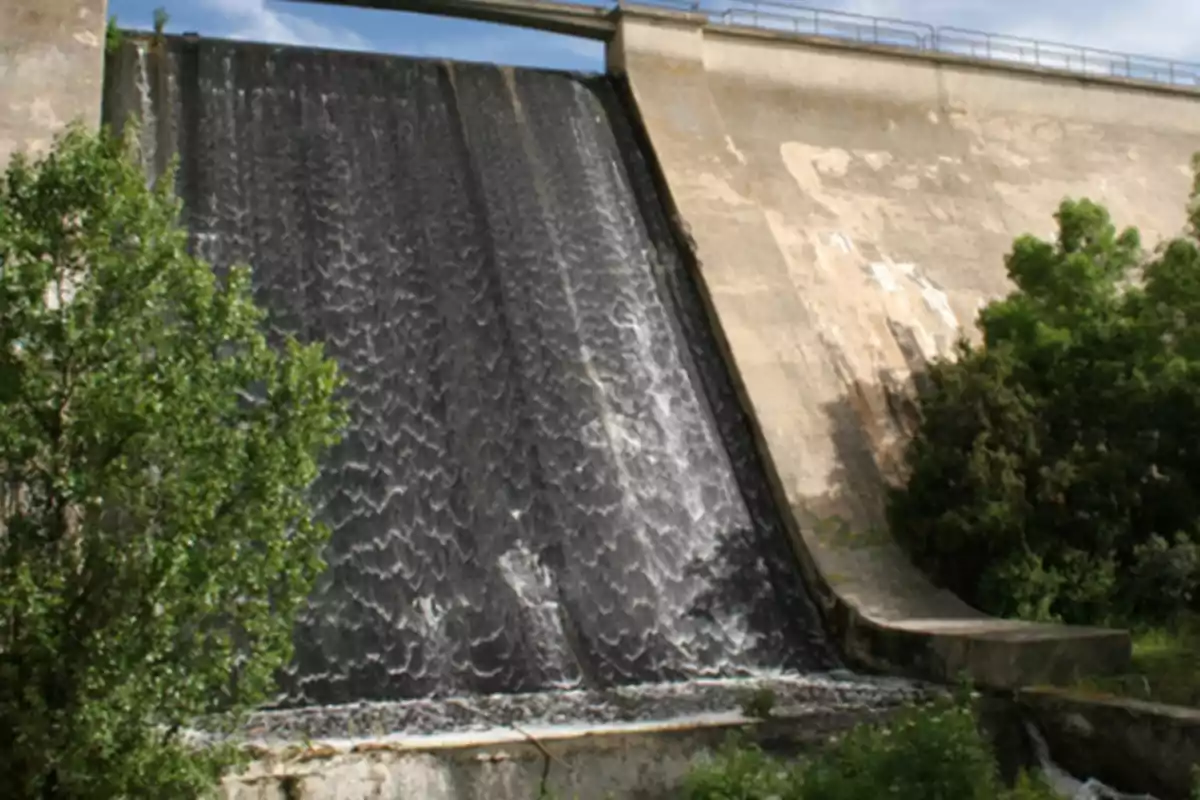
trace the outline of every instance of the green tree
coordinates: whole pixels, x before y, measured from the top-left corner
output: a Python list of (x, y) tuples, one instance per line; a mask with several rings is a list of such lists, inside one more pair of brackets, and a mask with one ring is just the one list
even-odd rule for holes
[(908, 484), (893, 491), (889, 500), (890, 526), (918, 564), (938, 582), (991, 613), (1092, 623), (1111, 617), (1157, 620), (1196, 606), (1200, 556), (1200, 297), (1200, 191), (1193, 189), (1187, 233), (1167, 243), (1148, 259), (1133, 228), (1118, 232), (1105, 209), (1087, 200), (1064, 201), (1056, 215), (1059, 231), (1054, 243), (1027, 236), (1017, 239), (1006, 263), (1015, 291), (984, 309), (978, 321), (982, 344), (959, 343), (955, 357), (933, 363), (920, 388), (921, 425), (907, 452)]
[(203, 795), (235, 754), (232, 745), (196, 748), (189, 726), (218, 711), (225, 725), (269, 695), (277, 669), (290, 657), (290, 622), (319, 571), (326, 532), (315, 522), (308, 494), (322, 452), (336, 441), (343, 421), (336, 368), (317, 345), (269, 344), (243, 267), (218, 280), (208, 265), (189, 255), (168, 180), (150, 189), (122, 139), (70, 130), (40, 162), (14, 159), (0, 183), (0, 773), (12, 798), (183, 798)]

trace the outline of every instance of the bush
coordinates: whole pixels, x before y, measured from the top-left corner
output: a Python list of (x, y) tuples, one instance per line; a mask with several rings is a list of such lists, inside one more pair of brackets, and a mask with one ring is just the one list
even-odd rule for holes
[(268, 346), (243, 268), (218, 281), (208, 265), (188, 255), (175, 201), (165, 187), (151, 190), (121, 140), (72, 130), (37, 164), (15, 158), (0, 183), (0, 770), (11, 798), (195, 797), (208, 792), (233, 755), (230, 747), (196, 750), (186, 730), (205, 714), (242, 711), (267, 697), (276, 671), (289, 657), (291, 619), (319, 571), (325, 532), (314, 522), (307, 494), (321, 452), (335, 440), (343, 415), (334, 397), (338, 373), (318, 348), (285, 339), (279, 349)]
[(797, 765), (790, 765), (768, 756), (758, 746), (742, 745), (734, 739), (729, 741), (717, 757), (696, 767), (685, 779), (683, 793), (684, 800), (800, 800), (801, 773)]
[(1023, 774), (1014, 788), (1006, 788), (1000, 780), (998, 766), (979, 729), (969, 705), (940, 703), (925, 707), (910, 708), (885, 725), (860, 725), (812, 759), (790, 764), (768, 757), (755, 747), (730, 746), (715, 759), (697, 768), (687, 779), (684, 790), (686, 800), (874, 800), (884, 796), (898, 800), (1049, 800), (1056, 795), (1039, 779)]
[(1145, 264), (1136, 230), (1117, 231), (1104, 208), (1088, 201), (1064, 201), (1056, 216), (1060, 231), (1054, 243), (1027, 236), (1017, 239), (1006, 265), (1017, 290), (981, 311), (982, 345), (960, 342), (954, 358), (936, 361), (920, 388), (921, 424), (906, 453), (907, 484), (891, 492), (888, 511), (890, 527), (918, 564), (937, 582), (985, 610), (998, 615), (1073, 622), (1162, 621), (1197, 607), (1200, 485), (1200, 287), (1200, 192), (1193, 190), (1189, 233), (1168, 243)]

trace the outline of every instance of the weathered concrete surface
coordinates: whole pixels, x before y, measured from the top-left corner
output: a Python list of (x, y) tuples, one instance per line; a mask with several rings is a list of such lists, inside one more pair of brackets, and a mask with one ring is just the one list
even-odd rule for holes
[(559, 733), (537, 732), (528, 737), (516, 733), (494, 742), (447, 741), (443, 746), (380, 742), (338, 746), (317, 745), (264, 755), (243, 773), (225, 780), (223, 796), (228, 800), (462, 800), (529, 800), (542, 797), (581, 800), (674, 797), (685, 776), (698, 761), (711, 755), (731, 734), (739, 731), (768, 750), (790, 755), (816, 747), (833, 735), (876, 714), (864, 713), (797, 713), (751, 724), (733, 714), (723, 721), (664, 724)]
[(1191, 796), (1193, 766), (1200, 766), (1200, 710), (1047, 688), (1031, 688), (1020, 691), (1017, 696), (1018, 706), (1045, 737), (1056, 762), (1072, 774), (1091, 776), (1125, 792), (1149, 793), (1163, 800), (1184, 800)]
[(948, 677), (963, 669), (992, 686), (1062, 682), (1077, 672), (1115, 670), (1129, 658), (1126, 633), (1029, 625), (990, 619), (928, 584), (884, 535), (851, 535), (881, 529), (883, 488), (896, 474), (900, 447), (912, 425), (906, 378), (934, 354), (946, 353), (983, 304), (1009, 290), (1002, 259), (1017, 234), (1054, 232), (1052, 214), (1063, 197), (1087, 195), (1107, 203), (1120, 223), (1138, 225), (1149, 239), (1182, 229), (1191, 152), (1200, 147), (1200, 101), (1178, 90), (1027, 71), (940, 55), (799, 39), (771, 32), (716, 27), (694, 16), (625, 8), (610, 53), (610, 68), (626, 74), (678, 214), (693, 240), (698, 274), (781, 495), (791, 507), (798, 553), (844, 647), (861, 662)]
[(0, 0), (0, 167), (16, 152), (24, 151), (34, 154), (44, 152), (67, 123), (77, 119), (94, 126), (99, 124), (102, 80), (104, 34), (106, 23), (106, 0)]

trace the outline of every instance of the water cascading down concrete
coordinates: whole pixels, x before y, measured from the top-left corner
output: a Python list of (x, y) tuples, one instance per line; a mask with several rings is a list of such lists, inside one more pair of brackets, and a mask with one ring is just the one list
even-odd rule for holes
[(353, 421), (344, 443), (332, 454), (317, 487), (323, 517), (333, 528), (328, 569), (295, 633), (297, 653), (282, 706), (740, 676), (766, 670), (814, 671), (838, 664), (797, 572), (739, 406), (695, 291), (681, 263), (629, 120), (609, 79), (293, 48), (170, 39), (161, 45), (130, 44), (110, 58), (105, 111), (111, 122), (138, 115), (146, 161), (160, 166), (179, 153), (178, 185), (197, 250), (218, 268), (248, 261), (273, 325), (325, 343), (345, 373)]

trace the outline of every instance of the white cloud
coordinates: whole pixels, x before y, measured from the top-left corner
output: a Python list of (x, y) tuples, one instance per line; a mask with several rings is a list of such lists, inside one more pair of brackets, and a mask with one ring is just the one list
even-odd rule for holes
[(202, 0), (204, 5), (221, 16), (228, 24), (228, 31), (223, 34), (231, 38), (281, 44), (360, 50), (372, 50), (372, 44), (360, 34), (347, 28), (323, 24), (301, 14), (276, 10), (268, 6), (265, 0)]
[(1022, 35), (1053, 39), (1136, 54), (1184, 60), (1200, 61), (1200, 5), (1193, 0), (1142, 0), (1136, 4), (1122, 0), (1103, 0), (1090, 8), (1067, 6), (1058, 1), (1050, 6), (1059, 12), (1052, 17), (1041, 15), (1023, 24), (1013, 19), (1014, 30)]
[(1093, 0), (1085, 3), (1078, 0), (875, 0), (840, 0), (829, 4), (850, 12), (905, 18), (937, 25), (947, 25), (1049, 41), (1173, 59), (1200, 61), (1200, 4), (1193, 0)]

